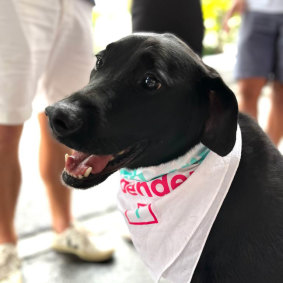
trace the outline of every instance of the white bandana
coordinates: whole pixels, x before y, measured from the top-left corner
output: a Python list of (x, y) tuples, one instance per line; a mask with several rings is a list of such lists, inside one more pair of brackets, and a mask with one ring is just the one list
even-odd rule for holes
[(242, 144), (240, 129), (238, 125), (235, 147), (227, 156), (222, 157), (207, 149), (204, 145), (200, 144), (183, 156), (177, 159), (161, 165), (133, 170), (121, 169), (121, 189), (118, 194), (118, 205), (126, 220), (135, 246), (141, 257), (150, 270), (156, 282), (162, 277), (177, 283), (190, 282), (210, 231), (221, 206), (232, 182), (240, 161)]

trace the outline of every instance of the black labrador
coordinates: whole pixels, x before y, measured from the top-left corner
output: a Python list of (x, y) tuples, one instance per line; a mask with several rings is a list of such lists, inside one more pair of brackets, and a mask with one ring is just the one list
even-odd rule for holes
[(239, 123), (242, 134), (242, 155), (239, 167), (229, 191), (214, 224), (193, 276), (192, 282), (243, 283), (283, 283), (283, 159), (281, 155), (257, 124), (250, 118), (238, 112), (238, 107), (234, 94), (225, 84), (217, 72), (204, 64), (198, 56), (194, 54), (190, 48), (174, 36), (169, 34), (138, 34), (129, 36), (111, 44), (96, 56), (96, 65), (91, 74), (89, 84), (81, 90), (47, 108), (46, 113), (49, 118), (51, 128), (56, 139), (67, 146), (76, 150), (72, 157), (67, 157), (66, 166), (62, 178), (67, 185), (78, 188), (86, 188), (99, 184), (121, 167), (134, 168), (157, 165), (179, 157), (200, 142), (221, 156), (227, 155), (234, 146), (237, 124)]

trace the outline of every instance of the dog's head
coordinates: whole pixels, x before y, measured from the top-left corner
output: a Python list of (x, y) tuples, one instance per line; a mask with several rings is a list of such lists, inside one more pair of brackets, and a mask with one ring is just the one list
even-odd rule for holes
[(53, 134), (58, 141), (75, 150), (72, 156), (66, 157), (66, 165), (63, 175), (64, 182), (72, 187), (83, 188), (91, 187), (103, 181), (114, 172), (123, 167), (134, 168), (157, 165), (181, 156), (194, 146), (200, 142), (221, 156), (228, 154), (234, 146), (236, 133), (238, 108), (234, 94), (224, 83), (217, 72), (204, 64), (201, 60), (191, 49), (175, 36), (168, 34), (159, 35), (155, 34), (136, 34), (124, 38), (107, 46), (107, 48), (96, 55), (96, 63), (91, 73), (89, 84), (79, 91), (47, 108), (46, 111)]

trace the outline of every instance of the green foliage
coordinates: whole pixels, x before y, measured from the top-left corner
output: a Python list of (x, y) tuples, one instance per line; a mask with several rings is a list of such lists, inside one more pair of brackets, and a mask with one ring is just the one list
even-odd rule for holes
[(215, 31), (219, 31), (221, 28), (222, 22), (226, 12), (229, 9), (231, 0), (202, 0), (202, 4), (203, 14), (205, 26), (207, 31), (211, 31), (211, 30)]
[(226, 34), (222, 29), (222, 25), (224, 20), (225, 15), (230, 7), (232, 0), (202, 0), (202, 6), (204, 22), (205, 29), (206, 31), (204, 41), (204, 55), (218, 53), (223, 51), (223, 45), (230, 42), (234, 42), (240, 22), (239, 16), (234, 18), (229, 21), (229, 25), (231, 29), (230, 33)]

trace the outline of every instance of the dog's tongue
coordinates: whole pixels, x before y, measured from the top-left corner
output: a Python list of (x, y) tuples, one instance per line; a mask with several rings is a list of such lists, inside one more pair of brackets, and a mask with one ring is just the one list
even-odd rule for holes
[(112, 155), (90, 155), (76, 151), (73, 151), (71, 155), (66, 155), (65, 162), (65, 170), (70, 174), (75, 177), (79, 177), (81, 176), (88, 177), (89, 173), (95, 174), (100, 173), (107, 166), (108, 162), (112, 159)]

